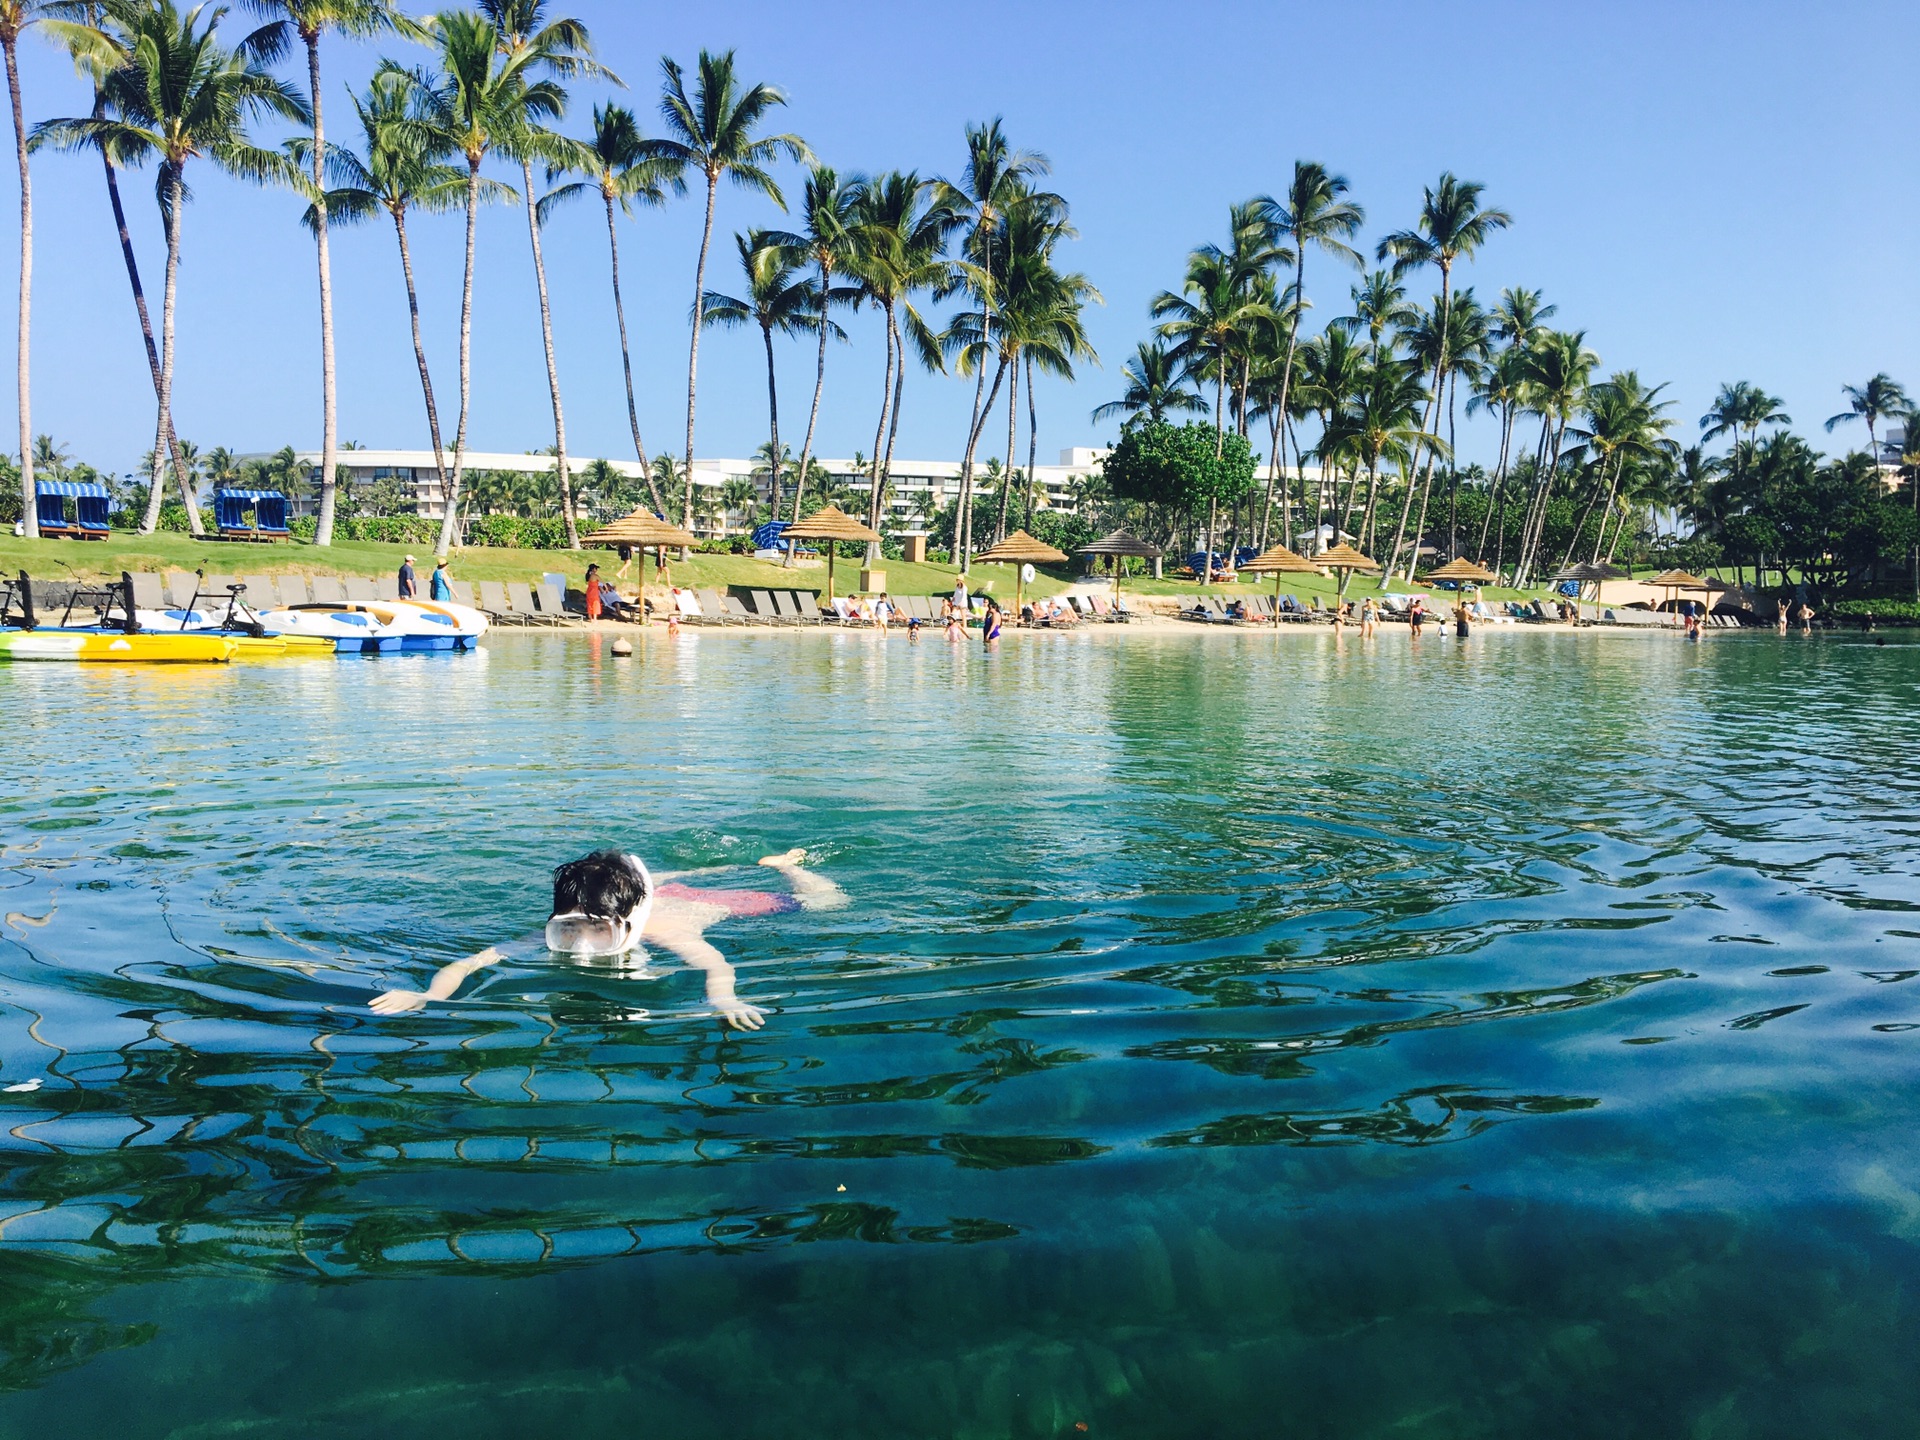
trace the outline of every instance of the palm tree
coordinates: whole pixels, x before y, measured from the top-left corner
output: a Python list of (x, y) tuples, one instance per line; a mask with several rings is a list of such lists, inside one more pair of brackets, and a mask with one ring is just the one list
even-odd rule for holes
[(1585, 332), (1547, 332), (1540, 334), (1528, 349), (1529, 371), (1527, 389), (1529, 410), (1541, 416), (1542, 429), (1534, 460), (1535, 492), (1521, 533), (1521, 547), (1513, 584), (1523, 587), (1537, 561), (1544, 534), (1549, 501), (1560, 470), (1564, 437), (1572, 417), (1583, 406), (1598, 357), (1585, 346)]
[(1662, 414), (1673, 403), (1657, 399), (1665, 386), (1646, 387), (1634, 370), (1622, 371), (1591, 387), (1584, 399), (1587, 425), (1572, 432), (1579, 444), (1573, 453), (1596, 463), (1595, 487), (1568, 543), (1560, 565), (1568, 565), (1582, 530), (1604, 491), (1600, 525), (1589, 562), (1597, 564), (1603, 549), (1608, 522), (1626, 467), (1638, 466), (1678, 455), (1678, 446), (1664, 437), (1672, 422)]
[[(261, 54), (278, 54), (295, 34), (306, 48), (312, 139), (309, 153), (311, 186), (314, 194), (324, 193), (327, 148), (324, 130), (320, 52), (320, 39), (327, 31), (364, 38), (403, 24), (387, 0), (247, 0), (250, 9), (273, 20), (250, 41)], [(336, 499), (337, 413), (333, 312), (327, 208), (323, 203), (313, 210), (311, 227), (316, 239), (320, 302), (323, 382), (323, 421), (320, 504), (314, 543), (323, 547), (331, 544)]]
[[(342, 146), (329, 146), (326, 163), (332, 184), (322, 205), (311, 206), (305, 221), (315, 228), (331, 220), (352, 225), (384, 211), (394, 224), (406, 292), (412, 341), (422, 389), (440, 496), (447, 497), (450, 488), (442, 434), (422, 334), (419, 305), (406, 222), (409, 210), (439, 214), (459, 208), (467, 179), (458, 167), (443, 162), (448, 152), (443, 139), (434, 134), (420, 88), (412, 74), (390, 64), (377, 71), (365, 93), (351, 98), (363, 136), (363, 154)], [(483, 195), (490, 199), (512, 193), (491, 180), (482, 181)]]
[[(740, 299), (712, 291), (703, 295), (699, 312), (703, 324), (727, 328), (753, 323), (761, 330), (766, 357), (770, 429), (769, 456), (785, 456), (779, 440), (774, 334), (792, 335), (806, 333), (821, 323), (811, 281), (797, 273), (804, 258), (793, 246), (780, 243), (775, 232), (757, 230), (735, 237), (747, 291)], [(780, 495), (780, 480), (777, 467), (769, 476), (770, 496), (777, 515)]]
[(498, 30), (486, 20), (473, 12), (447, 10), (424, 22), (428, 39), (435, 49), (439, 75), (417, 77), (435, 141), (467, 161), (465, 256), (460, 325), (460, 411), (454, 446), (454, 466), (436, 552), (442, 558), (451, 550), (464, 475), (465, 445), (470, 412), (472, 307), (478, 208), (482, 197), (480, 169), (487, 156), (535, 116), (559, 114), (564, 108), (565, 96), (551, 80), (533, 73), (549, 58), (525, 45), (504, 51)]
[(786, 104), (783, 93), (762, 83), (743, 88), (736, 76), (733, 50), (716, 56), (702, 49), (698, 59), (696, 84), (690, 95), (679, 64), (663, 58), (662, 112), (672, 138), (649, 142), (649, 154), (668, 163), (676, 175), (683, 169), (697, 169), (706, 180), (705, 215), (697, 264), (689, 357), (683, 524), (691, 519), (698, 355), (705, 292), (704, 273), (710, 246), (718, 185), (723, 178), (743, 188), (763, 193), (784, 211), (782, 190), (765, 167), (783, 154), (799, 162), (810, 157), (804, 142), (790, 133), (759, 137), (756, 132), (775, 107)]
[[(1364, 221), (1364, 209), (1341, 198), (1351, 189), (1345, 177), (1329, 173), (1319, 162), (1296, 160), (1291, 181), (1283, 200), (1264, 199), (1265, 214), (1277, 239), (1291, 242), (1295, 276), (1286, 350), (1281, 370), (1276, 406), (1274, 467), (1280, 463), (1279, 448), (1291, 402), (1291, 389), (1302, 311), (1305, 307), (1304, 264), (1307, 250), (1313, 246), (1359, 269), (1365, 265), (1361, 255), (1345, 242), (1357, 233)], [(1266, 523), (1263, 519), (1261, 541), (1264, 546)], [(1268, 502), (1270, 510), (1272, 485), (1270, 480)]]
[(1296, 397), (1320, 418), (1322, 435), (1319, 458), (1321, 476), (1313, 508), (1313, 528), (1316, 536), (1336, 497), (1332, 490), (1334, 465), (1339, 456), (1336, 448), (1325, 442), (1336, 429), (1336, 417), (1348, 396), (1359, 390), (1360, 378), (1369, 353), (1377, 354), (1378, 346), (1369, 352), (1353, 341), (1354, 330), (1346, 325), (1333, 324), (1320, 336), (1306, 342), (1300, 351), (1301, 375)]
[(1780, 409), (1781, 401), (1748, 382), (1741, 381), (1722, 385), (1710, 411), (1701, 417), (1702, 442), (1706, 443), (1725, 435), (1732, 435), (1737, 442), (1743, 430), (1749, 440), (1755, 439), (1761, 425), (1791, 424), (1791, 417)]
[(556, 188), (539, 202), (541, 224), (555, 206), (596, 191), (604, 202), (609, 237), (614, 308), (620, 338), (628, 415), (637, 459), (645, 474), (654, 512), (665, 513), (647, 458), (637, 416), (628, 334), (620, 282), (620, 261), (615, 210), (631, 217), (634, 203), (663, 206), (669, 189), (684, 194), (684, 179), (672, 167), (649, 155), (636, 117), (627, 109), (612, 104), (594, 107), (592, 138), (572, 154), (570, 167), (588, 178)]
[[(1049, 172), (1050, 164), (1045, 155), (1011, 148), (998, 117), (984, 125), (969, 125), (965, 132), (967, 159), (959, 182), (941, 182), (940, 201), (967, 233), (962, 247), (966, 257), (965, 281), (978, 305), (976, 335), (982, 361), (992, 338), (992, 318), (995, 295), (993, 283), (996, 242), (1007, 210), (1013, 203), (1033, 203), (1045, 208), (1064, 207), (1058, 196), (1035, 193), (1031, 182)], [(979, 368), (967, 442), (963, 454), (954, 551), (962, 574), (971, 571), (973, 457), (993, 400), (985, 396), (985, 365)]]
[(1145, 414), (1151, 423), (1162, 423), (1169, 414), (1206, 412), (1206, 403), (1200, 396), (1184, 388), (1188, 375), (1173, 359), (1165, 343), (1156, 339), (1138, 343), (1135, 356), (1123, 363), (1122, 372), (1128, 382), (1121, 398), (1096, 407), (1090, 417), (1096, 422), (1120, 416)]
[(1844, 385), (1841, 390), (1849, 403), (1849, 408), (1825, 421), (1825, 429), (1830, 433), (1841, 423), (1864, 418), (1869, 432), (1869, 454), (1877, 463), (1879, 459), (1877, 425), (1881, 419), (1905, 414), (1911, 404), (1903, 387), (1881, 371), (1860, 386)]
[[(843, 179), (830, 166), (814, 164), (804, 186), (801, 208), (802, 228), (800, 233), (778, 232), (773, 239), (805, 257), (817, 270), (815, 288), (819, 338), (815, 388), (800, 460), (800, 473), (804, 477), (810, 462), (822, 394), (830, 328), (827, 315), (831, 304), (857, 305), (862, 297), (858, 287), (833, 287), (832, 280), (835, 270), (847, 270), (855, 264), (854, 226), (866, 183), (860, 176)], [(796, 506), (801, 490), (796, 486)]]
[(38, 20), (43, 0), (0, 0), (0, 52), (4, 57), (16, 145), (21, 205), (17, 369), (18, 425), (24, 532), (28, 538), (38, 538), (30, 401), (30, 356), (33, 218), (27, 132), (25, 128), (16, 50), (23, 31)]
[[(1485, 186), (1477, 182), (1463, 182), (1444, 172), (1436, 186), (1426, 189), (1421, 214), (1414, 228), (1389, 234), (1378, 244), (1377, 259), (1393, 259), (1396, 278), (1428, 265), (1439, 267), (1442, 279), (1436, 329), (1441, 336), (1448, 334), (1452, 268), (1460, 258), (1471, 258), (1496, 230), (1508, 228), (1512, 218), (1503, 210), (1484, 208), (1480, 202)], [(1434, 358), (1432, 390), (1423, 427), (1434, 443), (1426, 445), (1426, 477), (1430, 481), (1438, 436), (1438, 414), (1447, 361), (1445, 345)], [(1405, 506), (1381, 583), (1384, 588), (1394, 570), (1407, 519)], [(1409, 559), (1407, 575), (1410, 581), (1419, 546), (1416, 538), (1413, 558)]]
[[(128, 62), (130, 41), (128, 28), (140, 11), (140, 0), (43, 0), (46, 14), (65, 18), (43, 18), (37, 22), (69, 51), (77, 68), (94, 86), (93, 118), (102, 119), (108, 112), (105, 78), (116, 68)], [(109, 145), (97, 142), (91, 145), (101, 156), (106, 187), (141, 332), (156, 402), (160, 393), (160, 363), (159, 352), (118, 183), (119, 162)], [(156, 451), (164, 446), (171, 454), (175, 444), (170, 415), (162, 417), (166, 434), (157, 438)], [(39, 147), (43, 138), (37, 132), (29, 142), (29, 150)], [(178, 454), (173, 455), (176, 472), (181, 468)]]
[[(174, 325), (187, 162), (202, 155), (233, 175), (252, 180), (293, 181), (290, 165), (281, 154), (251, 144), (245, 123), (263, 112), (305, 124), (310, 116), (302, 99), (268, 72), (260, 57), (246, 48), (227, 50), (213, 33), (222, 13), (201, 6), (182, 14), (172, 0), (151, 0), (147, 5), (125, 7), (127, 60), (105, 77), (106, 113), (46, 122), (35, 130), (36, 139), (62, 149), (105, 148), (123, 164), (159, 160), (158, 192), (167, 245), (160, 354), (159, 440), (171, 437)], [(157, 527), (162, 490), (161, 457), (174, 443), (156, 443), (143, 534)], [(192, 534), (201, 534), (197, 507), (177, 466)]]
[(523, 91), (515, 123), (503, 137), (501, 147), (521, 164), (542, 329), (543, 343), (555, 429), (555, 472), (568, 548), (579, 549), (567, 450), (565, 420), (552, 331), (551, 309), (541, 238), (541, 213), (534, 201), (533, 162), (544, 161), (552, 174), (580, 160), (580, 147), (549, 131), (542, 122), (563, 115), (567, 97), (560, 80), (581, 77), (619, 80), (593, 59), (591, 41), (584, 23), (572, 18), (548, 19), (547, 0), (479, 0), (481, 13), (495, 29), (502, 54), (527, 56), (532, 72), (547, 77), (544, 85)]
[(890, 484), (890, 467), (903, 396), (909, 339), (926, 368), (941, 368), (939, 341), (913, 302), (916, 292), (940, 290), (954, 282), (954, 267), (943, 256), (946, 237), (956, 222), (951, 211), (935, 199), (938, 187), (915, 174), (894, 171), (866, 184), (856, 205), (852, 264), (863, 297), (882, 311), (885, 322), (886, 362), (869, 485), (869, 526), (878, 529), (879, 496)]
[(752, 480), (741, 477), (736, 477), (726, 482), (720, 492), (724, 516), (742, 516), (748, 528), (752, 528), (757, 509), (757, 492)]

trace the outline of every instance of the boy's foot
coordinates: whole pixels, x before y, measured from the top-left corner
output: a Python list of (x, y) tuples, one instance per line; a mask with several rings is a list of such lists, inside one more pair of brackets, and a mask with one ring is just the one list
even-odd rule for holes
[(807, 859), (806, 849), (797, 847), (786, 852), (761, 858), (757, 864), (771, 868), (793, 868), (802, 865)]

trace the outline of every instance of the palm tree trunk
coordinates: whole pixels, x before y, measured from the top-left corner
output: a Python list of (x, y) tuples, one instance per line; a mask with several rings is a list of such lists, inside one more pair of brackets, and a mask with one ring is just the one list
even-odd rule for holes
[[(801, 488), (809, 468), (824, 383), (824, 372), (828, 333), (828, 292), (831, 272), (827, 264), (821, 263), (820, 271), (819, 340), (816, 371), (816, 383), (800, 462)], [(797, 506), (799, 487), (796, 488), (795, 522), (799, 519)]]
[(324, 183), (325, 147), (319, 47), (318, 29), (305, 32), (313, 116), (312, 180), (319, 198), (314, 205), (317, 266), (320, 297), (320, 321), (322, 356), (323, 420), (320, 499), (314, 543), (323, 547), (331, 545), (337, 499), (337, 399), (329, 236)]
[(887, 324), (898, 360), (894, 382), (893, 397), (886, 443), (885, 459), (881, 472), (883, 486), (891, 477), (891, 468), (902, 405), (906, 359), (904, 339), (898, 328), (895, 312), (890, 304), (888, 309)]
[(17, 64), (17, 34), (6, 38), (3, 47), (15, 137), (20, 183), (21, 218), (18, 321), (17, 386), (21, 482), (23, 502), (23, 532), (27, 538), (38, 539), (37, 499), (33, 470), (30, 401), (30, 355), (32, 255), (32, 204), (29, 163), (24, 130), (23, 109)]
[[(962, 574), (970, 573), (971, 551), (971, 513), (972, 505), (971, 482), (973, 463), (981, 430), (994, 405), (1007, 363), (1003, 358), (998, 365), (991, 390), (986, 394), (984, 406), (979, 408), (970, 430), (962, 465), (961, 489), (956, 517), (956, 560)], [(984, 368), (980, 377), (984, 383)]]
[(1020, 360), (1017, 356), (1011, 363), (1011, 382), (1009, 386), (1008, 444), (998, 499), (994, 541), (996, 545), (1004, 540), (1007, 532), (1006, 525), (1010, 495), (1014, 472), (1013, 463), (1017, 439), (1017, 409), (1021, 378), (1020, 373)]
[(531, 248), (537, 284), (544, 348), (556, 437), (556, 470), (566, 538), (569, 550), (580, 550), (568, 464), (565, 422), (552, 331), (549, 294), (544, 266), (537, 207), (534, 201), (533, 176), (530, 159), (523, 157), (522, 162)]
[[(653, 510), (657, 514), (664, 515), (664, 507), (646, 455), (637, 416), (627, 325), (624, 316), (614, 200), (611, 194), (603, 190), (609, 233), (613, 298), (621, 346), (626, 399), (632, 437), (638, 462)], [(773, 478), (777, 493), (778, 476)]]
[(1030, 532), (1034, 521), (1034, 504), (1037, 486), (1036, 474), (1037, 464), (1037, 411), (1031, 353), (1026, 358), (1026, 391), (1029, 416), (1029, 459), (1026, 478), (1025, 528)]
[(1297, 433), (1289, 418), (1283, 421), (1283, 437), (1294, 458), (1294, 478), (1283, 495), (1283, 542), (1290, 548), (1294, 547), (1295, 537), (1291, 521), (1291, 500), (1295, 489), (1304, 503), (1306, 496), (1306, 485), (1304, 473), (1304, 459)]
[[(167, 253), (162, 310), (160, 393), (158, 399), (159, 421), (156, 432), (170, 432), (177, 282), (184, 186), (179, 167), (170, 167), (167, 177)], [(203, 534), (196, 503), (184, 468), (176, 463), (174, 473), (182, 491), (190, 532), (197, 537)], [(159, 511), (154, 497), (162, 494), (163, 447), (156, 443), (149, 497), (149, 512), (156, 525)], [(147, 525), (144, 532), (151, 533), (153, 526)]]
[(475, 260), (480, 159), (469, 156), (470, 171), (467, 190), (465, 252), (459, 347), (459, 378), (460, 404), (454, 448), (454, 467), (451, 487), (446, 496), (441, 532), (436, 549), (437, 558), (445, 558), (450, 552), (458, 517), (458, 503), (464, 475), (465, 444), (470, 410), (471, 346), (471, 326)]
[(1270, 445), (1269, 470), (1260, 521), (1255, 541), (1256, 550), (1264, 551), (1271, 523), (1274, 495), (1282, 463), (1282, 428), (1277, 410), (1270, 419)]
[[(983, 401), (986, 380), (984, 362), (990, 346), (991, 310), (984, 297), (981, 312), (981, 361), (976, 380), (976, 392), (969, 424), (969, 440), (963, 460), (955, 528), (956, 560), (963, 575), (970, 572), (971, 526), (971, 503), (973, 456), (983, 418)], [(984, 408), (991, 409), (989, 400)], [(996, 393), (999, 378), (996, 374)]]
[[(1303, 241), (1296, 246), (1296, 281), (1287, 352), (1283, 366), (1282, 384), (1278, 403), (1281, 427), (1288, 425), (1291, 373), (1294, 365), (1301, 312), (1304, 301), (1304, 257), (1306, 245)], [(1291, 548), (1290, 504), (1283, 511), (1283, 530), (1287, 538), (1283, 542)], [(1263, 519), (1259, 543), (1264, 550), (1268, 537), (1268, 521)], [(1299, 451), (1296, 443), (1294, 453), (1298, 462)]]
[[(883, 478), (882, 452), (892, 404), (895, 360), (894, 334), (890, 306), (885, 335), (886, 358), (883, 376), (883, 402), (878, 421), (870, 473), (870, 487), (867, 524), (878, 532)], [(879, 545), (870, 542), (867, 548), (866, 563), (870, 568), (879, 562)], [(899, 360), (904, 363), (904, 354)]]
[(1501, 443), (1494, 484), (1490, 493), (1488, 504), (1475, 553), (1475, 560), (1483, 562), (1489, 530), (1494, 514), (1494, 503), (1497, 499), (1502, 507), (1502, 520), (1504, 516), (1504, 489), (1513, 423), (1512, 406), (1502, 406)]
[(704, 271), (708, 256), (713, 225), (717, 177), (710, 172), (707, 176), (707, 191), (702, 240), (698, 254), (689, 359), (686, 435), (681, 523), (683, 529), (691, 524), (695, 425), (697, 394), (697, 365), (700, 337), (704, 321)]
[[(135, 304), (157, 404), (160, 394), (160, 358), (117, 181), (117, 170), (109, 154), (102, 148), (101, 156), (110, 203)], [(169, 416), (161, 415), (155, 447), (164, 446), (171, 457), (176, 474), (185, 471)], [(148, 513), (140, 532), (149, 535), (158, 523), (159, 503), (150, 487)], [(105, 110), (104, 96), (96, 91), (94, 113), (96, 119), (103, 117)]]
[(412, 337), (422, 388), (440, 493), (444, 497), (448, 490), (448, 479), (441, 433), (422, 336), (418, 301), (403, 210), (396, 209), (392, 213), (395, 225), (407, 294)]
[(779, 467), (778, 458), (781, 454), (778, 427), (776, 373), (771, 326), (763, 325), (762, 329), (767, 366), (770, 437), (772, 504), (770, 514), (777, 516), (779, 495)]
[(1621, 480), (1624, 466), (1624, 455), (1616, 460), (1612, 479), (1607, 489), (1605, 504), (1602, 511), (1591, 562), (1598, 564), (1612, 510)]

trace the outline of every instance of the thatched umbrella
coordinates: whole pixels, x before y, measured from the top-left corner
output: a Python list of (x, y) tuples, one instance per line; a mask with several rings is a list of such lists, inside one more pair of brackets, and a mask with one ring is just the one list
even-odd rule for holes
[(1428, 573), (1426, 578), (1430, 581), (1452, 581), (1482, 585), (1496, 583), (1498, 576), (1477, 562), (1463, 559), (1456, 559)]
[(1118, 607), (1120, 588), (1120, 559), (1124, 557), (1159, 559), (1164, 552), (1158, 547), (1141, 539), (1123, 528), (1079, 548), (1077, 553), (1091, 557), (1107, 556), (1113, 559), (1114, 604)]
[(828, 579), (826, 598), (830, 606), (834, 598), (834, 565), (836, 554), (834, 541), (854, 541), (877, 545), (883, 537), (869, 527), (830, 504), (786, 528), (782, 533), (782, 540), (827, 541)]
[(1284, 545), (1275, 544), (1252, 560), (1238, 567), (1241, 573), (1273, 573), (1275, 613), (1277, 619), (1280, 595), (1281, 575), (1289, 573), (1318, 573), (1320, 568), (1316, 563), (1301, 556)]
[[(1683, 590), (1707, 591), (1708, 583), (1703, 579), (1683, 570), (1673, 569), (1654, 577), (1645, 583), (1672, 593), (1669, 598), (1677, 601), (1678, 593)], [(1668, 602), (1663, 600), (1663, 606)]]
[(1016, 616), (1020, 613), (1022, 578), (1021, 567), (1028, 563), (1041, 564), (1065, 564), (1068, 558), (1065, 553), (1036, 539), (1023, 530), (1017, 530), (976, 558), (981, 561), (991, 563), (1012, 563), (1015, 567), (1016, 590), (1014, 612)]
[(1340, 574), (1336, 599), (1336, 609), (1342, 601), (1353, 571), (1364, 571), (1370, 573), (1378, 573), (1383, 569), (1378, 563), (1360, 552), (1349, 544), (1342, 542), (1312, 558), (1317, 568), (1338, 570)]
[(643, 613), (647, 549), (656, 550), (656, 568), (662, 576), (667, 572), (663, 549), (689, 547), (699, 544), (698, 538), (680, 527), (660, 519), (643, 506), (583, 538), (583, 545), (612, 546), (631, 545), (640, 551), (640, 583)]

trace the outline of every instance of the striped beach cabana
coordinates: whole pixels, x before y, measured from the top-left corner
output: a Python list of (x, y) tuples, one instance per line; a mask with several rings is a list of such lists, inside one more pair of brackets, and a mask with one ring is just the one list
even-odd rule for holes
[[(106, 539), (109, 531), (110, 492), (99, 483), (52, 480), (35, 480), (36, 518), (40, 536), (48, 538)], [(75, 519), (70, 523), (65, 517), (65, 502), (68, 498), (75, 501)]]
[[(233, 488), (222, 488), (215, 491), (215, 516), (217, 532), (223, 539), (288, 539), (287, 497), (280, 491)], [(246, 517), (249, 510), (253, 512), (254, 522), (248, 525)]]

